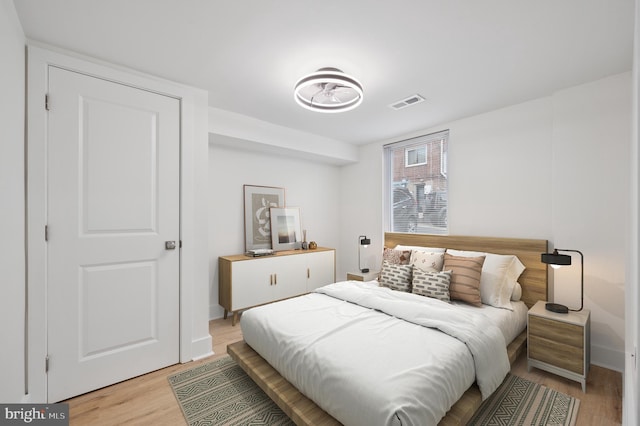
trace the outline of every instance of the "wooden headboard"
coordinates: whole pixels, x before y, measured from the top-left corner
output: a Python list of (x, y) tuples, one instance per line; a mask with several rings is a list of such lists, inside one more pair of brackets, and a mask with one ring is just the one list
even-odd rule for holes
[(490, 253), (516, 255), (526, 268), (518, 280), (523, 290), (522, 300), (530, 307), (540, 300), (548, 300), (548, 280), (547, 265), (540, 262), (540, 254), (548, 251), (548, 245), (547, 240), (467, 236), (433, 235), (417, 234), (390, 233), (386, 232), (384, 247), (393, 248), (399, 244), (417, 246), (449, 248), (460, 250), (478, 251)]

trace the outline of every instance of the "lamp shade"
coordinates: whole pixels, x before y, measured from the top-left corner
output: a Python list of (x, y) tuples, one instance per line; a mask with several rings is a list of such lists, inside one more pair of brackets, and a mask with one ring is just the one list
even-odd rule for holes
[(552, 253), (545, 253), (541, 254), (541, 262), (546, 264), (563, 266), (567, 265), (571, 265), (571, 256), (569, 255), (559, 254), (557, 249)]

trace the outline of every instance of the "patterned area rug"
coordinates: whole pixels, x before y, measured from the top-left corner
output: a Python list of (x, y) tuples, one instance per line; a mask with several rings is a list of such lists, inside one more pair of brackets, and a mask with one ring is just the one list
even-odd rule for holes
[(281, 410), (229, 356), (220, 359), (168, 377), (170, 383), (189, 426), (222, 425), (228, 426), (263, 425), (284, 426), (295, 425)]
[[(295, 425), (280, 409), (229, 356), (220, 359), (168, 377), (180, 406), (189, 425), (223, 425), (228, 426), (261, 425)], [(468, 425), (552, 425), (575, 426), (580, 401), (574, 398), (513, 375), (509, 374), (503, 383), (490, 398), (485, 401)]]
[(572, 397), (514, 375), (508, 374), (501, 386), (481, 406), (468, 425), (551, 425), (574, 426), (576, 422), (580, 401)]

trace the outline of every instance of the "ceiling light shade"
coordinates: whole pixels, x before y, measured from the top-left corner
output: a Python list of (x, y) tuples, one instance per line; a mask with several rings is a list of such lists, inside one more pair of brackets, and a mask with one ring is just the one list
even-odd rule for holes
[(294, 96), (297, 103), (303, 107), (312, 111), (332, 113), (352, 110), (362, 103), (363, 97), (362, 85), (354, 78), (335, 68), (323, 68), (300, 79), (295, 85)]

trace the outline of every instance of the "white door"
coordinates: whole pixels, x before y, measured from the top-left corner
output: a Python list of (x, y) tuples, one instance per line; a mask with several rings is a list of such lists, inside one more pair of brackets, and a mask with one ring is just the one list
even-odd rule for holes
[(48, 401), (55, 402), (179, 362), (179, 247), (167, 250), (164, 242), (173, 241), (179, 246), (179, 123), (180, 105), (177, 99), (50, 66), (48, 91), (47, 214), (48, 231), (47, 256), (47, 289)]

